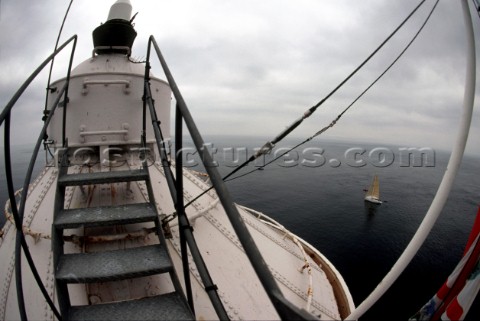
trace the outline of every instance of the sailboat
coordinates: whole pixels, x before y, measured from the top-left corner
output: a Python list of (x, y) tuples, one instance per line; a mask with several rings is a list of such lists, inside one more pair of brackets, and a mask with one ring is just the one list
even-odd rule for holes
[[(9, 200), (6, 205), (7, 221), (0, 234), (0, 320), (275, 320), (354, 320), (360, 318), (387, 290), (405, 268), (418, 249), (442, 208), (441, 203), (448, 194), (442, 192), (426, 216), (426, 225), (405, 252), (379, 286), (357, 308), (341, 274), (320, 251), (267, 215), (234, 202), (208, 151), (183, 97), (154, 37), (149, 38), (145, 62), (136, 61), (131, 57), (132, 45), (136, 37), (130, 0), (117, 0), (111, 7), (107, 21), (93, 31), (93, 54), (74, 68), (73, 60), (77, 39), (74, 35), (58, 47), (27, 79), (0, 113), (0, 125), (4, 127), (5, 171)], [(19, 98), (41, 70), (66, 48), (71, 48), (71, 57), (64, 77), (48, 84), (43, 128), (38, 136), (24, 180), (23, 189), (13, 190), (10, 146), (10, 128), (14, 126), (11, 114)], [(201, 175), (184, 166), (182, 152), (186, 127), (207, 172)], [(439, 190), (448, 190), (459, 165), (467, 137), (462, 134), (452, 157), (452, 164)], [(256, 153), (262, 156), (316, 110), (316, 105)], [(46, 150), (46, 165), (38, 176), (32, 179), (33, 168), (42, 144)], [(465, 98), (465, 110), (472, 110), (475, 85), (469, 76)], [(151, 56), (160, 62), (165, 77), (152, 73)], [(471, 77), (475, 72), (473, 47), (467, 68)], [(175, 99), (175, 121), (172, 127), (170, 114), (172, 95)], [(466, 21), (471, 21), (466, 0), (462, 1)], [(469, 118), (461, 124), (461, 132), (468, 131)], [(172, 152), (171, 139), (176, 143)]]
[(376, 175), (375, 175), (371, 184), (366, 193), (364, 200), (367, 202), (375, 204), (382, 204), (382, 202), (380, 199), (380, 193), (378, 176)]

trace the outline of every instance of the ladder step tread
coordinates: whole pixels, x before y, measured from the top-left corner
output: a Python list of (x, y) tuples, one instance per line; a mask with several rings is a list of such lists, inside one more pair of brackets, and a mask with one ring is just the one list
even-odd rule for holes
[(111, 206), (84, 208), (72, 209), (66, 209), (59, 211), (54, 223), (56, 228), (75, 228), (83, 226), (87, 227), (113, 225), (138, 223), (152, 221), (156, 220), (157, 214), (152, 204), (148, 203), (139, 203), (135, 204), (129, 204), (117, 206)]
[(165, 247), (160, 244), (152, 245), (121, 250), (89, 253), (65, 254), (60, 257), (55, 276), (58, 281), (69, 283), (83, 283), (102, 282), (120, 280), (145, 276), (168, 272), (172, 270), (173, 266)]
[(138, 170), (114, 171), (102, 172), (84, 173), (63, 175), (58, 178), (58, 184), (61, 186), (73, 186), (86, 185), (99, 184), (120, 182), (137, 181), (146, 180), (149, 178), (148, 171), (144, 169)]
[(128, 301), (82, 306), (72, 306), (69, 310), (68, 320), (72, 320), (160, 320), (193, 320), (195, 319), (184, 297), (176, 292), (166, 294)]

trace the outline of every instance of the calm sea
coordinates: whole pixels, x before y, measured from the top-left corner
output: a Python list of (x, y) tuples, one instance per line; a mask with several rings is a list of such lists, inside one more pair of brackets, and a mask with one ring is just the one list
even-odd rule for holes
[[(337, 142), (317, 140), (312, 141), (261, 170), (256, 169), (284, 151), (283, 147), (294, 146), (298, 141), (293, 139), (274, 148), (274, 152), (239, 173), (256, 170), (250, 174), (228, 182), (227, 186), (236, 202), (263, 212), (275, 219), (324, 253), (343, 275), (357, 305), (371, 292), (397, 259), (413, 235), (428, 209), (444, 173), (449, 154), (436, 150), (417, 148), (409, 152), (404, 146), (392, 146)], [(480, 186), (479, 182), (480, 164), (477, 159), (466, 155), (447, 203), (433, 231), (407, 270), (378, 303), (361, 320), (406, 320), (431, 298), (445, 280), (460, 259), (478, 208), (480, 197)], [(207, 141), (222, 174), (226, 174), (252, 153), (253, 148), (263, 145), (265, 140), (254, 138), (208, 137)], [(364, 192), (375, 174), (379, 176), (381, 197), (385, 201), (381, 206), (369, 207), (363, 202)], [(27, 167), (29, 159), (29, 148), (16, 148), (13, 160), (17, 189), (23, 184), (19, 174)], [(480, 299), (477, 298), (466, 320), (480, 320)], [(190, 153), (187, 147), (185, 161), (199, 171), (197, 154)], [(0, 178), (0, 203), (2, 207), (7, 196), (3, 172)], [(40, 156), (40, 164), (36, 171), (41, 168), (44, 156)]]

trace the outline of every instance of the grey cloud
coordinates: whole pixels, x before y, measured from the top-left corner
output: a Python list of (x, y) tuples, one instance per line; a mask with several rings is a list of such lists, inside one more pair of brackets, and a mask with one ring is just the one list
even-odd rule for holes
[[(132, 56), (145, 58), (147, 36), (154, 34), (185, 98), (205, 133), (232, 131), (236, 134), (260, 134), (272, 137), (327, 94), (355, 68), (400, 22), (418, 4), (416, 0), (388, 2), (379, 0), (355, 1), (216, 1), (159, 2), (132, 0), (135, 12), (140, 11), (135, 21), (138, 35)], [(382, 139), (395, 141), (403, 130), (402, 140), (416, 142), (419, 136), (425, 137), (425, 144), (443, 146), (452, 141), (450, 132), (457, 126), (458, 110), (462, 100), (465, 71), (463, 26), (460, 5), (453, 1), (440, 1), (437, 10), (417, 40), (392, 70), (354, 106), (328, 134), (347, 138), (353, 134), (358, 138), (373, 139), (375, 131), (382, 132)], [(64, 0), (48, 1), (48, 6), (39, 2), (3, 0), (0, 4), (0, 57), (2, 66), (8, 65), (8, 71), (0, 71), (0, 101), (4, 101), (7, 92), (20, 82), (20, 77), (51, 52), (66, 5)], [(362, 91), (377, 77), (407, 43), (419, 27), (434, 1), (427, 1), (426, 5), (382, 51), (293, 134), (300, 136), (308, 136), (331, 121)], [(77, 1), (73, 4), (71, 15), (66, 25), (63, 39), (74, 33), (79, 33), (79, 50), (76, 55), (76, 63), (85, 59), (91, 54), (91, 30), (105, 20), (110, 2)], [(473, 123), (475, 133), (480, 126), (477, 111)], [(32, 39), (20, 49), (18, 39)], [(156, 62), (153, 71), (157, 76), (163, 77)], [(50, 12), (57, 19), (50, 19), (42, 12)], [(476, 30), (480, 30), (479, 19), (475, 19)], [(27, 13), (33, 18), (20, 20)], [(13, 67), (19, 73), (11, 73)]]

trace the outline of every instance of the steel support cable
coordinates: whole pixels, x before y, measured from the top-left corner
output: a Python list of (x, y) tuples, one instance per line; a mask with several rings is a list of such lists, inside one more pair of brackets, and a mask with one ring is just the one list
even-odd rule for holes
[[(57, 38), (54, 49), (54, 51), (57, 50), (60, 39), (63, 29), (65, 23), (72, 4), (74, 0), (71, 0), (68, 6), (63, 19)], [(47, 110), (48, 100), (50, 91), (51, 77), (53, 69), (54, 62), (53, 58), (50, 65), (49, 75), (48, 76), (46, 92), (45, 107), (44, 112), (48, 111)]]
[(248, 175), (260, 169), (262, 169), (286, 155), (290, 152), (310, 141), (314, 138), (322, 134), (334, 126), (347, 111), (362, 97), (393, 67), (409, 48), (413, 43), (424, 28), (427, 23), (435, 10), (438, 4), (439, 0), (436, 1), (426, 18), (418, 30), (409, 42), (401, 52), (397, 56), (387, 68), (359, 95), (329, 124), (313, 135), (289, 149), (285, 152), (263, 165), (253, 170), (238, 176), (237, 176), (225, 181), (231, 181)]
[[(238, 176), (228, 179), (231, 176), (252, 161), (249, 159), (223, 178), (224, 181), (229, 181), (246, 176), (260, 169), (262, 169), (272, 163), (284, 156), (293, 150), (308, 142), (317, 136), (318, 136), (330, 128), (332, 128), (339, 120), (360, 98), (383, 77), (393, 66), (401, 57), (415, 40), (422, 30), (428, 21), (439, 1), (437, 0), (434, 6), (430, 12), (428, 16), (420, 28), (412, 39), (392, 63), (385, 69), (383, 73), (378, 76), (356, 99), (339, 114), (332, 122), (310, 137), (286, 151), (279, 156), (270, 161), (263, 165), (253, 170)], [(189, 202), (186, 206), (188, 206), (195, 201), (212, 189), (211, 187), (200, 194)]]
[(264, 144), (250, 159), (246, 161), (248, 163), (254, 160), (260, 156), (269, 152), (275, 145), (277, 143), (287, 136), (304, 121), (303, 120), (311, 116), (316, 110), (345, 84), (349, 80), (369, 61), (377, 54), (380, 50), (403, 26), (424, 3), (427, 0), (422, 0), (411, 12), (400, 24), (372, 53), (339, 84), (328, 94), (321, 100), (316, 104), (308, 109), (302, 116), (295, 121), (272, 140)]
[[(422, 0), (385, 40), (355, 69), (338, 85), (334, 89), (315, 105), (311, 107), (299, 118), (295, 121), (272, 140), (266, 143), (253, 155), (238, 167), (223, 178), (224, 181), (244, 167), (262, 155), (269, 153), (275, 145), (297, 128), (303, 121), (305, 119), (311, 116), (316, 110), (319, 107), (326, 101), (360, 70), (365, 64), (373, 58), (376, 54), (403, 26), (424, 3), (427, 0)], [(187, 207), (213, 188), (211, 187), (197, 196), (184, 206)]]
[[(50, 88), (51, 82), (51, 78), (53, 70), (54, 62), (55, 58), (52, 58), (51, 62), (48, 76), (46, 92), (45, 101), (45, 105), (42, 119), (44, 122), (47, 118), (49, 112), (47, 108), (48, 106), (48, 102), (50, 91), (53, 88)], [(58, 48), (58, 46), (63, 29), (69, 12), (73, 2), (73, 0), (71, 0), (68, 6), (66, 11), (58, 33), (57, 38), (54, 49), (55, 52)], [(49, 153), (52, 158), (54, 158), (54, 156), (51, 152), (47, 141), (48, 136), (49, 135), (45, 134), (44, 139), (44, 149)], [(48, 156), (46, 153), (46, 161), (48, 164)]]

